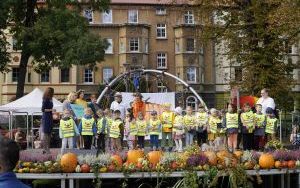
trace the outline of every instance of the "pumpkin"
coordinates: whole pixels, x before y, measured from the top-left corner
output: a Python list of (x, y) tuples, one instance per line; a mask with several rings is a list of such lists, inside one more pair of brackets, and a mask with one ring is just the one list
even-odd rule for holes
[(121, 168), (123, 163), (122, 158), (118, 155), (113, 155), (112, 154), (111, 159), (114, 165), (115, 163), (116, 167)]
[(288, 168), (292, 169), (296, 167), (296, 162), (294, 160), (290, 160), (290, 162), (289, 160), (287, 164)]
[(61, 157), (60, 164), (63, 172), (67, 173), (71, 173), (75, 171), (76, 167), (78, 162), (76, 154), (72, 153), (67, 153), (65, 154)]
[(275, 161), (275, 165), (274, 163), (275, 168), (279, 169), (282, 168), (282, 165), (280, 161)]
[(244, 152), (240, 150), (236, 150), (235, 152), (234, 150), (234, 155), (239, 159), (242, 157), (243, 153)]
[(210, 166), (211, 165), (216, 166), (217, 164), (217, 157), (215, 153), (211, 151), (207, 151), (205, 152), (204, 153), (207, 158), (208, 158)]
[(162, 155), (162, 152), (160, 151), (152, 151), (150, 152), (149, 152), (147, 156), (149, 161), (152, 166), (157, 166), (155, 165), (159, 162)]
[(222, 161), (226, 158), (230, 158), (230, 153), (226, 150), (222, 150), (218, 152), (217, 153), (217, 157)]
[(288, 166), (288, 162), (286, 161), (282, 161), (282, 168), (287, 168)]
[(109, 165), (107, 170), (111, 172), (115, 171), (116, 168), (114, 164), (111, 164)]
[(81, 172), (84, 173), (89, 173), (90, 171), (90, 166), (86, 164), (82, 164), (84, 165), (81, 165)]
[(266, 153), (262, 154), (259, 158), (259, 164), (261, 168), (265, 169), (269, 169), (274, 167), (275, 162), (273, 157), (272, 154)]
[(175, 170), (176, 169), (178, 168), (178, 165), (176, 161), (173, 161), (171, 164), (171, 169)]
[(144, 152), (141, 150), (129, 150), (127, 154), (127, 159), (128, 163), (138, 164), (136, 163), (138, 163), (138, 159), (141, 158), (145, 157), (144, 156)]

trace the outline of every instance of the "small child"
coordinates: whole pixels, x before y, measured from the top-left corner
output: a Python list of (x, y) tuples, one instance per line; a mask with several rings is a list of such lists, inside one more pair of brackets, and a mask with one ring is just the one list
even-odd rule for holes
[(182, 108), (180, 107), (176, 107), (175, 110), (175, 115), (173, 131), (173, 137), (176, 146), (175, 151), (182, 152), (183, 150), (182, 145), (182, 141), (185, 130), (184, 132), (184, 126), (182, 112)]
[[(107, 122), (107, 132), (108, 138), (110, 133), (110, 128), (112, 124), (113, 119), (112, 116), (111, 110), (108, 108), (107, 107), (104, 111), (104, 117), (106, 118)], [(106, 151), (110, 151), (112, 150), (111, 145), (111, 138), (110, 140), (109, 138), (105, 140)]]
[(121, 136), (121, 127), (123, 126), (123, 122), (121, 118), (120, 119), (121, 113), (119, 110), (115, 110), (113, 113), (114, 119), (112, 120), (112, 124), (110, 126), (110, 130), (109, 135), (111, 142), (111, 148), (112, 152), (119, 152), (121, 149), (121, 144), (120, 140)]
[(264, 147), (264, 138), (265, 134), (266, 118), (266, 114), (265, 116), (262, 112), (262, 106), (261, 104), (257, 104), (255, 105), (256, 111), (254, 118), (255, 129), (254, 132), (254, 149), (257, 150), (262, 150)]
[(237, 138), (239, 122), (239, 118), (234, 105), (232, 104), (228, 104), (228, 111), (223, 118), (223, 127), (226, 127), (227, 131), (228, 139), (227, 138), (228, 148), (231, 153), (232, 152), (237, 149)]
[(92, 142), (93, 138), (93, 136), (97, 134), (97, 127), (95, 119), (93, 117), (93, 113), (91, 109), (91, 108), (88, 107), (84, 109), (84, 116), (83, 116), (79, 125), (79, 131), (83, 138), (84, 148), (85, 149), (91, 149)]
[(212, 146), (214, 141), (219, 135), (220, 128), (219, 130), (218, 126), (220, 123), (221, 125), (221, 120), (218, 115), (218, 111), (214, 108), (213, 107), (210, 111), (210, 114), (208, 122), (208, 140), (210, 145)]
[(150, 146), (152, 151), (158, 150), (159, 146), (159, 134), (161, 133), (161, 129), (162, 129), (161, 123), (157, 116), (157, 112), (156, 111), (152, 111), (151, 113), (151, 117), (149, 121), (148, 130), (150, 137)]
[(63, 115), (61, 120), (60, 121), (59, 131), (59, 135), (62, 140), (61, 154), (63, 154), (65, 149), (67, 148), (67, 144), (69, 149), (73, 149), (73, 145), (74, 137), (80, 134), (78, 130), (75, 122), (72, 118), (71, 113), (69, 109), (66, 109), (63, 111)]
[(193, 144), (193, 140), (194, 136), (196, 133), (196, 119), (194, 115), (193, 114), (193, 110), (191, 106), (188, 106), (186, 109), (186, 114), (183, 118), (183, 120), (186, 130), (186, 146), (192, 145)]
[(136, 145), (136, 141), (137, 129), (135, 121), (133, 116), (128, 110), (126, 113), (125, 119), (125, 123), (124, 136), (126, 137), (127, 141), (128, 149), (130, 150), (135, 149)]
[(136, 120), (137, 132), (138, 144), (139, 148), (143, 150), (144, 149), (144, 145), (145, 139), (147, 128), (147, 123), (144, 119), (144, 117), (142, 112), (138, 112), (138, 119)]
[(105, 151), (105, 142), (108, 132), (108, 124), (107, 119), (104, 115), (104, 113), (102, 109), (99, 109), (97, 112), (97, 118), (98, 116), (97, 125), (97, 138), (98, 136), (97, 143), (97, 148), (99, 151), (104, 153)]
[(206, 111), (205, 112), (205, 108), (201, 103), (198, 108), (200, 108), (199, 109), (195, 116), (196, 116), (197, 126), (197, 141), (199, 146), (201, 146), (201, 144), (206, 143), (207, 139), (207, 133), (208, 115)]
[(242, 133), (243, 139), (242, 137), (243, 143), (243, 149), (246, 150), (251, 150), (253, 149), (253, 145), (254, 133), (253, 135), (254, 127), (254, 114), (251, 110), (250, 104), (249, 103), (245, 103), (243, 106), (243, 110), (244, 110), (242, 114), (241, 115), (242, 129)]
[(275, 129), (277, 126), (277, 118), (275, 118), (273, 111), (273, 109), (269, 107), (266, 110), (266, 117), (267, 115), (266, 122), (266, 126), (265, 130), (267, 142), (275, 139)]

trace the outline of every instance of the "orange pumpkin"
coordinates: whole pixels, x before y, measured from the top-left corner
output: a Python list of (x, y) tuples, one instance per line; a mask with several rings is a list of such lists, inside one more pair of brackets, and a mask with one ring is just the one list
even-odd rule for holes
[(160, 151), (152, 151), (150, 152), (149, 152), (147, 156), (149, 161), (152, 166), (156, 166), (158, 162), (159, 162), (162, 155), (162, 152)]
[(296, 167), (296, 162), (294, 160), (290, 160), (290, 162), (289, 160), (287, 164), (288, 168), (292, 169)]
[(264, 154), (262, 154), (259, 159), (259, 164), (261, 168), (265, 169), (269, 169), (274, 167), (275, 162), (273, 157), (272, 154), (266, 153)]
[(282, 165), (280, 161), (275, 161), (275, 165), (274, 163), (275, 168), (279, 169), (282, 168)]
[(61, 166), (63, 172), (70, 173), (74, 172), (76, 168), (78, 162), (76, 154), (72, 153), (68, 153), (64, 154), (61, 158), (60, 162)]
[(90, 166), (86, 164), (82, 164), (84, 165), (81, 165), (81, 172), (84, 173), (89, 173), (90, 171)]
[(176, 161), (173, 161), (171, 164), (171, 169), (175, 170), (176, 169), (178, 168), (178, 165)]
[(136, 164), (138, 163), (138, 159), (141, 158), (145, 157), (144, 156), (144, 152), (141, 150), (129, 150), (127, 154), (127, 162), (130, 163)]
[(236, 150), (235, 152), (234, 150), (234, 155), (239, 159), (242, 157), (243, 153), (244, 152), (240, 150)]
[(208, 158), (210, 166), (211, 165), (216, 166), (217, 164), (217, 157), (215, 153), (211, 151), (207, 151), (205, 152), (204, 153), (207, 158)]
[(114, 165), (115, 163), (116, 167), (121, 168), (123, 163), (122, 158), (118, 155), (113, 155), (112, 154), (111, 159)]
[(286, 161), (282, 161), (282, 165), (281, 163), (282, 167), (283, 168), (287, 168), (288, 166), (288, 162)]

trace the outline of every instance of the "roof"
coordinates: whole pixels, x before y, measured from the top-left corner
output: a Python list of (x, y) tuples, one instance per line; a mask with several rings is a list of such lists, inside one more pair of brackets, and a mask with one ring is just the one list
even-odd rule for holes
[(153, 5), (169, 5), (174, 4), (172, 5), (185, 4), (192, 4), (192, 0), (111, 0), (111, 4), (136, 4)]

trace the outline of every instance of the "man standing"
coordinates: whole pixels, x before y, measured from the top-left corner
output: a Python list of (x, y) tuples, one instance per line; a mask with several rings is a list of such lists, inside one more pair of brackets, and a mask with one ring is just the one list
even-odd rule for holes
[(0, 137), (0, 187), (7, 188), (28, 188), (30, 187), (26, 185), (19, 181), (16, 176), (13, 172), (13, 170), (19, 160), (19, 148), (18, 144), (14, 141), (3, 137)]
[(125, 116), (126, 108), (124, 104), (123, 102), (122, 104), (122, 94), (120, 92), (116, 92), (118, 93), (115, 93), (114, 97), (114, 101), (111, 104), (110, 108), (112, 111), (119, 110), (121, 114), (120, 117), (123, 121), (125, 118)]
[(269, 97), (269, 94), (268, 96), (269, 90), (265, 88), (261, 90), (261, 99), (260, 97), (256, 104), (261, 104), (262, 106), (262, 113), (265, 114), (266, 114), (266, 109), (269, 107), (273, 109), (274, 111), (275, 109), (275, 103), (273, 99), (274, 98)]

